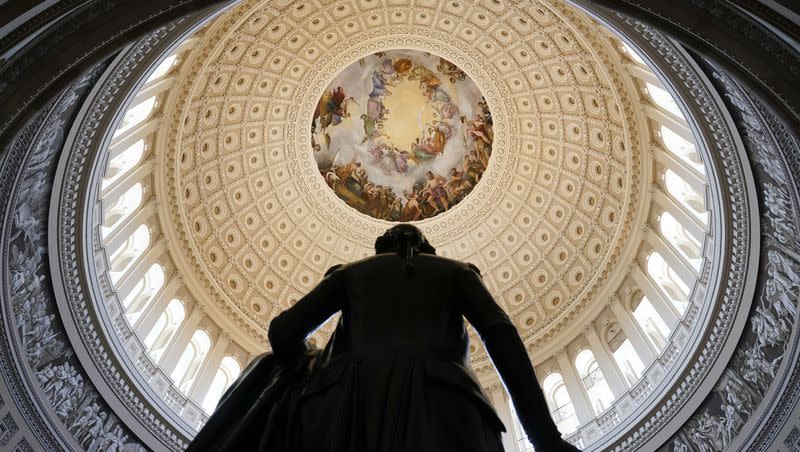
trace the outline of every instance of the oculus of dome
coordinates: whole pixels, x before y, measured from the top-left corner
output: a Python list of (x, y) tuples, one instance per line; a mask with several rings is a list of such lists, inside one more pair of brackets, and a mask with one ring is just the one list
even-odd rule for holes
[(389, 221), (416, 221), (436, 216), (460, 202), (480, 180), (488, 165), (494, 137), (492, 116), (488, 106), (477, 86), (459, 67), (445, 58), (416, 50), (390, 50), (366, 56), (351, 64), (337, 75), (320, 97), (311, 126), (311, 144), (318, 167), (327, 184), (343, 201), (363, 214)]

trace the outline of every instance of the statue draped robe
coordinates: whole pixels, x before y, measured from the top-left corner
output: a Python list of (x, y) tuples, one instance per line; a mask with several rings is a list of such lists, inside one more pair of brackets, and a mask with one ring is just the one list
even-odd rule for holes
[[(429, 254), (415, 254), (410, 271), (397, 253), (384, 253), (345, 265), (333, 267), (311, 292), (270, 322), (269, 337), (275, 355), (263, 355), (249, 368), (226, 395), (189, 450), (210, 450), (320, 452), (502, 452), (501, 433), (506, 429), (483, 392), (469, 364), (469, 342), (464, 317), (474, 326), (482, 339), (511, 396), (529, 438), (539, 451), (577, 451), (562, 440), (553, 422), (522, 341), (507, 315), (493, 300), (474, 266)], [(304, 338), (337, 312), (342, 312), (332, 337), (322, 352), (309, 352)]]

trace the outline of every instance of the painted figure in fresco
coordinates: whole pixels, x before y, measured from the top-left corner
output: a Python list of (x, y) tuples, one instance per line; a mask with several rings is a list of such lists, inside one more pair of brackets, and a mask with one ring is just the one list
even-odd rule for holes
[(412, 147), (415, 152), (415, 156), (421, 160), (427, 160), (442, 153), (447, 142), (447, 139), (442, 129), (431, 127), (428, 128), (425, 138), (421, 141), (418, 137)]
[(449, 206), (447, 194), (445, 187), (447, 180), (442, 176), (435, 174), (431, 171), (427, 171), (426, 174), (427, 181), (425, 187), (428, 193), (427, 202), (430, 205), (438, 212), (440, 203), (445, 211), (450, 207)]
[(465, 79), (466, 75), (463, 71), (454, 64), (444, 58), (440, 58), (439, 63), (436, 68), (440, 72), (445, 75), (449, 77), (450, 83), (456, 83), (457, 81)]
[(76, 438), (86, 430), (96, 414), (98, 413), (100, 409), (97, 403), (93, 402), (83, 407), (79, 414), (74, 421), (68, 428), (69, 431), (75, 434)]
[(448, 120), (454, 119), (459, 116), (460, 111), (457, 105), (456, 105), (451, 102), (447, 102), (440, 107), (439, 111), (443, 119)]
[(395, 196), (390, 212), (388, 220), (393, 221), (400, 221), (402, 213), (403, 206), (400, 197)]
[(472, 152), (466, 156), (465, 155), (464, 170), (466, 178), (470, 180), (474, 180), (473, 185), (477, 184), (480, 180), (483, 173), (486, 167), (483, 163), (477, 156), (475, 152)]
[(418, 220), (422, 212), (419, 202), (417, 193), (412, 191), (413, 192), (404, 191), (403, 195), (407, 200), (406, 204), (402, 211), (400, 221), (414, 221)]
[[(440, 91), (441, 81), (431, 70), (423, 66), (416, 66), (411, 71), (408, 78), (411, 80), (419, 80), (419, 88), (430, 101), (437, 97), (437, 91)], [(446, 100), (441, 100), (444, 102), (448, 102), (451, 97), (442, 91), (438, 96), (439, 100), (446, 95)]]
[(464, 194), (472, 185), (469, 181), (464, 179), (464, 171), (460, 171), (455, 167), (451, 169), (450, 175), (450, 179), (447, 184), (450, 199), (456, 202), (461, 199)]
[(474, 139), (475, 147), (478, 157), (485, 168), (488, 164), (489, 157), (491, 153), (491, 148), (493, 141), (493, 132), (491, 127), (480, 117), (468, 122), (467, 134)]
[[(342, 118), (350, 117), (347, 108), (347, 102), (352, 99), (347, 97), (341, 86), (333, 90), (328, 90), (324, 92), (314, 112), (312, 123), (312, 135), (316, 130), (316, 122), (319, 120), (321, 130), (325, 131), (329, 126), (341, 124)], [(326, 139), (329, 145), (329, 138)]]
[(374, 164), (379, 163), (382, 158), (384, 154), (384, 147), (385, 145), (381, 143), (372, 147), (368, 149), (367, 153), (368, 152), (372, 158), (372, 163)]
[(408, 76), (414, 64), (407, 58), (400, 58), (395, 61), (394, 66), (396, 74), (400, 77), (404, 77)]
[(381, 97), (391, 93), (386, 86), (393, 84), (392, 83), (396, 78), (396, 73), (394, 65), (390, 59), (386, 59), (378, 66), (377, 70), (373, 72), (372, 79), (372, 84), (373, 88), (371, 93), (369, 95), (370, 98)]
[(406, 151), (401, 150), (396, 152), (394, 156), (395, 168), (397, 172), (402, 173), (406, 173), (409, 168), (408, 161), (411, 155)]

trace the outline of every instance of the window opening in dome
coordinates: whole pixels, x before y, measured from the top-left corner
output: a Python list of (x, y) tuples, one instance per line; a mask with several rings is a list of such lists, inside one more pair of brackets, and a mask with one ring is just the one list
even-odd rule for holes
[(573, 405), (562, 376), (560, 373), (555, 372), (548, 375), (542, 382), (542, 389), (544, 393), (554, 421), (555, 421), (559, 430), (563, 434), (569, 434), (577, 430), (579, 422)]
[(101, 190), (104, 190), (120, 178), (131, 171), (141, 160), (144, 154), (145, 148), (144, 139), (140, 139), (127, 148), (109, 162), (106, 174), (102, 181)]
[(159, 290), (163, 287), (165, 279), (165, 272), (160, 264), (155, 263), (151, 265), (147, 272), (137, 285), (137, 288), (128, 295), (123, 302), (126, 309), (126, 316), (130, 323), (134, 323), (141, 314), (146, 305), (152, 301)]
[(699, 172), (704, 173), (705, 169), (693, 143), (686, 140), (667, 126), (661, 125), (659, 129), (660, 136), (664, 146), (668, 151), (682, 160), (687, 164)]
[(224, 392), (233, 382), (239, 375), (241, 371), (241, 367), (236, 359), (230, 356), (225, 356), (222, 361), (219, 368), (216, 373), (202, 404), (203, 409), (208, 413), (213, 412), (220, 398)]
[(682, 178), (669, 168), (665, 172), (664, 178), (667, 192), (682, 205), (686, 207), (688, 211), (703, 223), (707, 225), (707, 213), (705, 210), (704, 201), (700, 194), (695, 190)]
[(112, 254), (111, 259), (111, 269), (110, 273), (112, 282), (116, 284), (120, 279), (134, 264), (144, 253), (150, 245), (150, 237), (151, 235), (149, 227), (145, 225), (140, 225), (127, 241), (122, 245), (118, 251)]
[(171, 69), (177, 65), (178, 57), (176, 53), (165, 58), (156, 68), (151, 74), (145, 83), (146, 85), (161, 78), (171, 71)]
[(641, 58), (637, 52), (624, 41), (620, 41), (622, 46), (623, 54), (627, 55), (631, 59), (638, 64), (645, 67), (648, 67), (647, 63)]
[(683, 115), (677, 103), (668, 91), (661, 87), (649, 82), (646, 82), (646, 89), (654, 104), (664, 109), (678, 118), (683, 119)]
[(587, 394), (589, 400), (596, 415), (598, 415), (605, 411), (614, 401), (614, 396), (596, 360), (593, 352), (587, 348), (577, 354), (574, 362), (577, 370)]
[(147, 349), (149, 354), (154, 361), (158, 361), (174, 337), (185, 318), (186, 312), (183, 303), (177, 299), (172, 299), (158, 319), (150, 331), (146, 333), (144, 344)]
[(659, 289), (682, 315), (688, 304), (688, 300), (689, 288), (677, 273), (667, 263), (663, 256), (658, 252), (652, 252), (647, 260), (647, 271), (656, 283)]
[(128, 109), (125, 114), (119, 126), (113, 135), (114, 139), (126, 131), (141, 123), (149, 117), (155, 106), (156, 102), (156, 96), (151, 96)]
[(672, 248), (678, 252), (691, 264), (695, 271), (699, 272), (702, 262), (702, 257), (700, 254), (700, 242), (693, 236), (688, 231), (683, 225), (678, 222), (672, 214), (668, 212), (663, 212), (659, 219), (659, 224), (661, 233)]
[(199, 372), (201, 365), (207, 354), (210, 348), (211, 342), (207, 332), (200, 330), (196, 330), (193, 334), (189, 343), (179, 359), (171, 375), (172, 380), (175, 382), (179, 390), (185, 394), (187, 394)]
[(630, 340), (626, 337), (613, 352), (614, 358), (621, 372), (629, 385), (632, 386), (638, 381), (644, 370), (645, 366), (638, 354), (636, 352)]
[(142, 204), (144, 192), (142, 184), (137, 182), (113, 203), (111, 207), (105, 211), (104, 218), (104, 222), (101, 231), (104, 238), (128, 217)]
[(657, 351), (662, 351), (666, 345), (666, 340), (670, 333), (670, 329), (655, 309), (650, 301), (647, 297), (642, 297), (633, 311), (634, 317), (648, 339)]

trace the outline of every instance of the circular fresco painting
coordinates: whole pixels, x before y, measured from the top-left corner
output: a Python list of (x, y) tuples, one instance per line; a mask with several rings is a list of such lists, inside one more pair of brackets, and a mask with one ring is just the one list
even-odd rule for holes
[(464, 198), (480, 180), (492, 151), (493, 134), (491, 113), (476, 84), (452, 62), (428, 53), (412, 50), (392, 50), (366, 56), (344, 69), (331, 83), (318, 102), (311, 128), (311, 142), (318, 167), (328, 186), (350, 206), (367, 215), (389, 221), (414, 221), (432, 217), (450, 209)]

